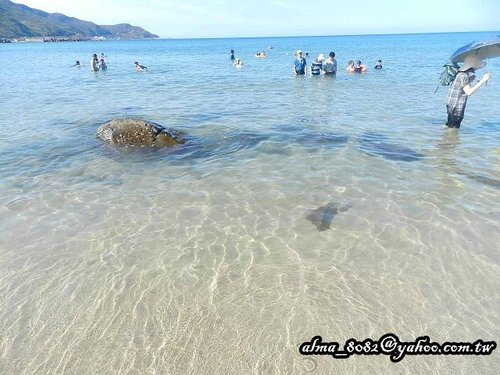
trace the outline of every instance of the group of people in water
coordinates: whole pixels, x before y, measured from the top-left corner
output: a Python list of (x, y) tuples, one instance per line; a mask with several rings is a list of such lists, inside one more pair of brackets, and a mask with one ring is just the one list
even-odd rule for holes
[[(448, 120), (446, 124), (447, 128), (459, 128), (460, 124), (463, 119), (468, 96), (472, 95), (491, 78), (491, 74), (487, 72), (477, 84), (471, 85), (475, 78), (473, 74), (476, 70), (482, 68), (486, 64), (475, 56), (471, 55), (466, 57), (463, 66), (459, 69), (451, 85), (447, 98), (447, 105)], [(329, 53), (327, 58), (321, 53), (311, 64), (309, 71), (312, 76), (327, 75), (336, 75), (338, 68), (334, 51)], [(293, 70), (296, 75), (304, 75), (308, 73), (308, 68), (306, 58), (310, 55), (299, 50), (294, 54), (296, 58), (294, 62)], [(97, 54), (93, 54), (90, 65), (92, 71), (107, 70), (104, 53), (101, 54), (99, 59)], [(346, 69), (346, 73), (366, 73), (367, 67), (359, 60), (355, 61), (349, 59)], [(230, 50), (230, 58), (235, 68), (243, 68), (243, 61), (239, 58), (235, 57), (234, 50)], [(135, 61), (134, 64), (137, 71), (148, 71), (147, 67)], [(382, 62), (379, 58), (374, 65), (375, 70), (382, 70)], [(259, 58), (266, 57), (265, 51), (256, 54), (255, 56)], [(82, 66), (79, 60), (72, 66), (79, 68)]]
[[(309, 56), (308, 52), (304, 54), (301, 50), (297, 50), (294, 54), (296, 58), (294, 62), (293, 70), (296, 75), (304, 75), (309, 72), (312, 76), (327, 75), (336, 75), (338, 70), (337, 61), (335, 58), (335, 54), (333, 51), (329, 53), (327, 59), (321, 52), (308, 68), (306, 58), (304, 58)], [(359, 60), (356, 61), (350, 60), (345, 70), (349, 73), (364, 73), (367, 71), (367, 67)], [(235, 57), (234, 50), (230, 50), (230, 58), (233, 63), (233, 67), (238, 68), (243, 67), (243, 61), (239, 58)], [(374, 70), (378, 70), (382, 69), (382, 62), (380, 59), (375, 62)], [(264, 51), (256, 54), (255, 56), (259, 58), (267, 57)]]
[(105, 55), (102, 52), (99, 60), (97, 54), (93, 54), (90, 64), (91, 68), (91, 70), (95, 72), (101, 70), (107, 70), (107, 66), (104, 60)]
[[(327, 75), (336, 75), (338, 69), (337, 65), (337, 61), (335, 58), (335, 54), (332, 50), (326, 59), (322, 53), (311, 63), (310, 70), (310, 75), (317, 76), (322, 74)], [(307, 62), (301, 50), (297, 50), (295, 54), (296, 58), (294, 62), (294, 73), (297, 75), (303, 75), (307, 74)], [(364, 73), (367, 71), (367, 67), (362, 64), (361, 60), (357, 60), (355, 64), (354, 60), (350, 60), (346, 68), (346, 72), (351, 73)], [(378, 59), (373, 69), (379, 70), (382, 69), (382, 61)]]
[[(93, 54), (93, 55), (90, 62), (90, 66), (92, 71), (96, 72), (100, 70), (107, 70), (107, 66), (104, 60), (105, 56), (102, 52), (99, 60), (97, 54)], [(82, 67), (82, 66), (79, 60), (77, 60), (73, 66), (78, 68)]]
[[(464, 63), (459, 69), (451, 84), (446, 103), (448, 119), (445, 126), (450, 129), (458, 129), (463, 119), (468, 97), (477, 92), (487, 81), (491, 79), (491, 73), (485, 73), (481, 80), (474, 85), (472, 83), (475, 79), (474, 72), (487, 64), (474, 55), (469, 55), (465, 58)], [(295, 58), (293, 66), (293, 72), (297, 75), (305, 75), (309, 73), (313, 76), (326, 75), (336, 75), (338, 69), (334, 51), (329, 53), (327, 59), (321, 52), (308, 68), (306, 57), (310, 56), (298, 49), (294, 54)], [(353, 74), (367, 72), (367, 67), (359, 60), (349, 60), (345, 72)], [(230, 58), (235, 68), (239, 68), (243, 67), (243, 63), (240, 58), (236, 58), (234, 54), (234, 50), (231, 50)], [(382, 70), (382, 60), (378, 59), (373, 68), (375, 70)], [(266, 57), (265, 52), (260, 52), (255, 55), (257, 57)]]
[[(322, 74), (327, 75), (336, 75), (338, 67), (337, 66), (337, 61), (335, 58), (335, 54), (333, 51), (329, 53), (328, 58), (325, 58), (323, 54), (319, 54), (317, 58), (312, 62), (310, 69), (310, 75), (317, 76)], [(307, 66), (307, 62), (302, 51), (298, 49), (295, 54), (296, 58), (294, 62), (293, 70), (296, 75), (306, 75), (308, 70)]]
[[(107, 70), (107, 66), (104, 59), (105, 57), (104, 53), (101, 53), (100, 58), (98, 58), (97, 54), (93, 54), (90, 63), (91, 70), (95, 72), (102, 70), (104, 71)], [(137, 71), (144, 71), (148, 69), (146, 66), (140, 64), (136, 61), (134, 63)], [(80, 68), (82, 66), (79, 60), (77, 60), (73, 66), (74, 67)]]

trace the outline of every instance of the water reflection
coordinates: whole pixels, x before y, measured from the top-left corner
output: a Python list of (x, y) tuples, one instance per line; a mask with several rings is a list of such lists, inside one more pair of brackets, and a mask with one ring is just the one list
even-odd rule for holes
[(500, 189), (500, 181), (494, 178), (462, 169), (457, 162), (459, 155), (458, 150), (461, 144), (459, 131), (453, 129), (449, 129), (444, 132), (443, 136), (437, 146), (436, 155), (436, 162), (441, 172), (442, 177), (446, 176), (446, 180), (451, 176), (458, 175), (464, 176), (481, 184)]

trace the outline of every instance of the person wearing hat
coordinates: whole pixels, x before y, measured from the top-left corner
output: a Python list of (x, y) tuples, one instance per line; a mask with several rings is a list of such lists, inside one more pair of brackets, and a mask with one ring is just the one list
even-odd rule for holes
[(327, 58), (323, 65), (323, 70), (325, 75), (336, 75), (337, 71), (337, 61), (335, 58), (335, 53), (330, 51), (328, 59)]
[(450, 128), (459, 128), (464, 116), (467, 100), (468, 97), (476, 93), (491, 77), (491, 73), (485, 73), (479, 82), (472, 87), (471, 83), (476, 77), (472, 74), (478, 69), (483, 67), (487, 64), (474, 55), (467, 55), (462, 66), (458, 71), (448, 93), (446, 105), (448, 118), (446, 124)]
[(318, 76), (321, 74), (323, 62), (325, 59), (323, 54), (319, 54), (316, 60), (314, 60), (311, 64), (311, 75), (314, 76)]
[(297, 50), (296, 55), (296, 59), (294, 62), (294, 71), (296, 75), (302, 75), (306, 74), (306, 61), (302, 54), (302, 50)]

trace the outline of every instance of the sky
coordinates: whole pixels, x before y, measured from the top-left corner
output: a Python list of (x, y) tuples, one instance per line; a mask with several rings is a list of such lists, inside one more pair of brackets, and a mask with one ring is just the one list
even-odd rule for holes
[(134, 0), (16, 0), (15, 2), (48, 12), (58, 12), (73, 17), (103, 25), (126, 23), (141, 27), (164, 38), (197, 38), (281, 36), (345, 35), (442, 32), (493, 31), (500, 31), (500, 0), (353, 0), (349, 1), (327, 0)]

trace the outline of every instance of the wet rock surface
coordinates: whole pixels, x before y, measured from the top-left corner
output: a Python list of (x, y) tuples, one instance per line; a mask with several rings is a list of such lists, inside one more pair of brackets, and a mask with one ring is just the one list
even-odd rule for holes
[(186, 142), (182, 134), (172, 129), (167, 129), (160, 125), (155, 123), (138, 119), (124, 118), (126, 119), (116, 119), (108, 122), (100, 126), (96, 133), (97, 138), (110, 145), (117, 146), (126, 146), (150, 148), (159, 148), (175, 146)]

